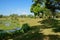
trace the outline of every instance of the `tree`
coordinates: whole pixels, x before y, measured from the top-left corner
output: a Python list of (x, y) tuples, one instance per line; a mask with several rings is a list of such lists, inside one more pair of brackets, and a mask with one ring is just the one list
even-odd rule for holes
[(0, 15), (0, 18), (4, 17), (2, 16), (4, 15)]
[(26, 23), (22, 25), (22, 29), (25, 33), (29, 31), (30, 30), (30, 26)]
[(24, 15), (20, 15), (21, 18), (26, 18), (28, 16)]
[(41, 2), (40, 0), (33, 0), (34, 3), (32, 5), (30, 10), (33, 14), (34, 12), (35, 17), (40, 15), (40, 13), (45, 9), (45, 5), (44, 7), (42, 2), (44, 1)]
[(14, 17), (18, 17), (18, 14), (12, 14), (9, 16)]
[[(55, 14), (56, 9), (60, 10), (60, 1), (58, 0), (33, 0), (34, 4), (33, 2), (31, 9), (31, 12), (35, 13), (34, 14), (39, 16), (39, 14), (41, 11), (45, 11), (40, 8), (43, 8), (45, 8), (42, 6), (42, 7), (40, 6), (42, 5), (43, 5), (43, 2), (45, 6), (48, 10), (49, 9), (52, 13), (51, 13), (53, 17), (53, 19), (56, 14), (56, 12)], [(36, 4), (40, 3), (39, 4), (39, 5)]]
[[(39, 3), (37, 4), (33, 4), (31, 7), (31, 12), (34, 13), (35, 16), (38, 15), (36, 14), (40, 12), (40, 4)], [(36, 5), (36, 6), (35, 7), (35, 5)]]
[(60, 10), (60, 3), (58, 1), (52, 0), (46, 0), (46, 3), (45, 4), (47, 9), (50, 9), (52, 13), (53, 19), (56, 14), (55, 11), (56, 9)]
[(33, 15), (29, 14), (30, 15), (26, 15), (28, 16), (26, 17), (33, 18)]
[(10, 16), (12, 20), (18, 20), (18, 14), (11, 14)]

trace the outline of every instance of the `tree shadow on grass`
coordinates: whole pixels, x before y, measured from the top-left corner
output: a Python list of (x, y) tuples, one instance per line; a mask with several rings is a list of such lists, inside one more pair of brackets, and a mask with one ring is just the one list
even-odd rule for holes
[(43, 35), (45, 34), (41, 33), (41, 30), (40, 30), (43, 25), (35, 25), (37, 26), (32, 26), (30, 30), (29, 31), (24, 33), (24, 34), (17, 36), (15, 36), (17, 37), (12, 39), (15, 40), (43, 40), (45, 39), (48, 40), (46, 39), (51, 40), (59, 40), (60, 38), (58, 37), (56, 36), (58, 35)]
[(36, 26), (33, 26), (30, 28), (31, 29), (26, 32), (23, 32), (25, 33), (19, 36), (16, 36), (18, 37), (13, 39), (15, 40), (19, 39), (17, 40), (43, 40), (43, 35), (44, 34), (40, 33), (40, 25)]
[[(22, 28), (23, 28), (23, 31), (26, 31), (23, 33), (20, 32), (20, 30), (19, 31), (16, 31), (15, 32), (9, 35), (9, 34), (7, 36), (11, 36), (11, 37), (13, 40), (43, 40), (44, 39), (44, 34), (43, 33), (42, 34), (40, 29), (43, 27), (44, 28), (45, 26), (44, 25), (36, 25), (36, 26), (33, 26), (31, 27), (28, 24), (24, 24)], [(6, 35), (5, 34), (3, 38), (6, 37)], [(53, 35), (54, 36), (54, 35)], [(49, 36), (48, 36), (49, 37)], [(55, 38), (55, 37), (54, 38)], [(7, 40), (7, 39), (6, 39)]]
[(52, 19), (53, 18), (50, 18), (37, 22), (40, 23), (46, 26), (46, 28), (53, 28), (53, 31), (56, 32), (60, 32), (60, 20)]
[(34, 33), (28, 32), (30, 33), (26, 33), (22, 35), (22, 36), (15, 39), (13, 40), (18, 40), (16, 39), (21, 40), (43, 40), (43, 34), (35, 32), (36, 33)]
[(48, 40), (46, 39), (51, 40), (60, 40), (60, 36), (58, 35), (46, 35), (45, 34), (44, 39)]
[(60, 25), (58, 25), (58, 27), (57, 25), (55, 29), (52, 30), (55, 32), (60, 32)]
[[(2, 40), (6, 40), (10, 39), (17, 40), (43, 40), (43, 35), (44, 34), (40, 33), (40, 25), (35, 26), (31, 27), (27, 24), (23, 24), (22, 29), (24, 32), (22, 34), (21, 30), (16, 30), (15, 32), (9, 33), (5, 32), (7, 33), (0, 33), (2, 34), (0, 38)], [(6, 34), (6, 35), (5, 36), (5, 34)]]

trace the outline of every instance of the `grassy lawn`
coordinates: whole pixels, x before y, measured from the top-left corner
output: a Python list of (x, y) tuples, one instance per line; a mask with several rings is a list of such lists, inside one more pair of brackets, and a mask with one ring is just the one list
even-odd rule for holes
[(27, 23), (31, 26), (39, 25), (41, 24), (37, 22), (43, 20), (42, 18), (35, 18), (37, 19), (33, 18), (19, 18), (19, 22), (22, 26), (24, 23)]
[(19, 22), (15, 20), (3, 19), (3, 17), (0, 21), (0, 29), (3, 30), (9, 30), (14, 29), (18, 27), (19, 27), (21, 26), (17, 23)]
[[(1, 20), (0, 18), (0, 22), (3, 22), (1, 23), (0, 24), (0, 29), (7, 30), (14, 29), (16, 27), (20, 27), (24, 24), (27, 23), (31, 26), (39, 25), (41, 24), (37, 22), (43, 19), (35, 18), (37, 19), (31, 18), (19, 18), (19, 21), (15, 20), (11, 20), (3, 18)], [(10, 23), (10, 26), (7, 27), (5, 23), (8, 23), (6, 24)]]
[[(37, 21), (42, 21), (44, 19), (40, 18), (35, 18), (37, 19), (33, 18), (18, 18), (19, 20), (18, 21), (14, 20), (10, 20), (6, 19), (8, 20), (4, 19), (1, 19), (0, 21), (3, 20), (2, 23), (3, 21), (2, 25), (0, 22), (0, 29), (7, 30), (9, 30), (14, 29), (18, 27), (22, 27), (22, 25), (26, 23), (30, 25), (32, 28), (32, 26), (40, 25), (42, 24)], [(54, 34), (54, 32), (53, 33), (51, 28), (46, 29), (48, 28), (44, 29), (42, 30), (44, 31), (40, 31), (46, 35), (50, 34)], [(7, 27), (6, 26), (4, 23), (5, 22), (11, 22), (11, 25)], [(36, 31), (40, 28), (35, 28), (35, 30), (33, 29), (35, 31)], [(56, 34), (60, 35), (60, 33), (55, 33)], [(60, 20), (59, 18), (58, 20)], [(39, 26), (39, 27), (40, 27), (41, 26)]]

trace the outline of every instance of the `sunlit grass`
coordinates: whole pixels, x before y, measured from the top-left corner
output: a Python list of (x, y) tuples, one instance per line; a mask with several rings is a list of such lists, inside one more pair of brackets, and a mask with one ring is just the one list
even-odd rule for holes
[[(40, 25), (42, 24), (37, 22), (40, 21), (44, 20), (41, 18), (35, 18), (37, 19), (33, 18), (17, 18), (20, 20), (10, 20), (4, 19), (3, 23), (4, 22), (6, 22), (6, 20), (11, 22), (11, 25), (8, 27), (7, 28), (4, 24), (0, 24), (0, 29), (7, 30), (15, 29), (17, 27), (22, 27), (22, 25), (26, 23), (30, 25), (32, 27), (33, 26)], [(51, 32), (52, 29), (48, 28), (50, 29), (45, 28), (47, 29), (43, 29), (43, 31), (41, 31), (47, 35), (50, 34), (54, 34), (52, 30)], [(60, 18), (59, 18), (55, 20), (60, 20)], [(59, 35), (60, 33), (54, 33)], [(1, 20), (3, 20), (2, 18)], [(48, 31), (49, 31), (49, 32), (48, 33)]]
[(25, 23), (27, 23), (31, 26), (39, 25), (41, 24), (37, 22), (43, 20), (42, 18), (35, 18), (37, 19), (33, 18), (20, 18), (19, 21), (21, 25)]

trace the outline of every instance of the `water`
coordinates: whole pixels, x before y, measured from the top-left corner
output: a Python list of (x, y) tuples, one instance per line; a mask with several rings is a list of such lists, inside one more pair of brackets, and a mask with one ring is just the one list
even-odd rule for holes
[(5, 31), (9, 33), (10, 31), (12, 33), (16, 31), (21, 30), (21, 28), (16, 28), (14, 29)]
[(7, 33), (11, 32), (12, 33), (16, 31), (17, 30), (8, 30), (5, 32), (9, 32)]
[(16, 30), (21, 30), (21, 28), (16, 28)]

